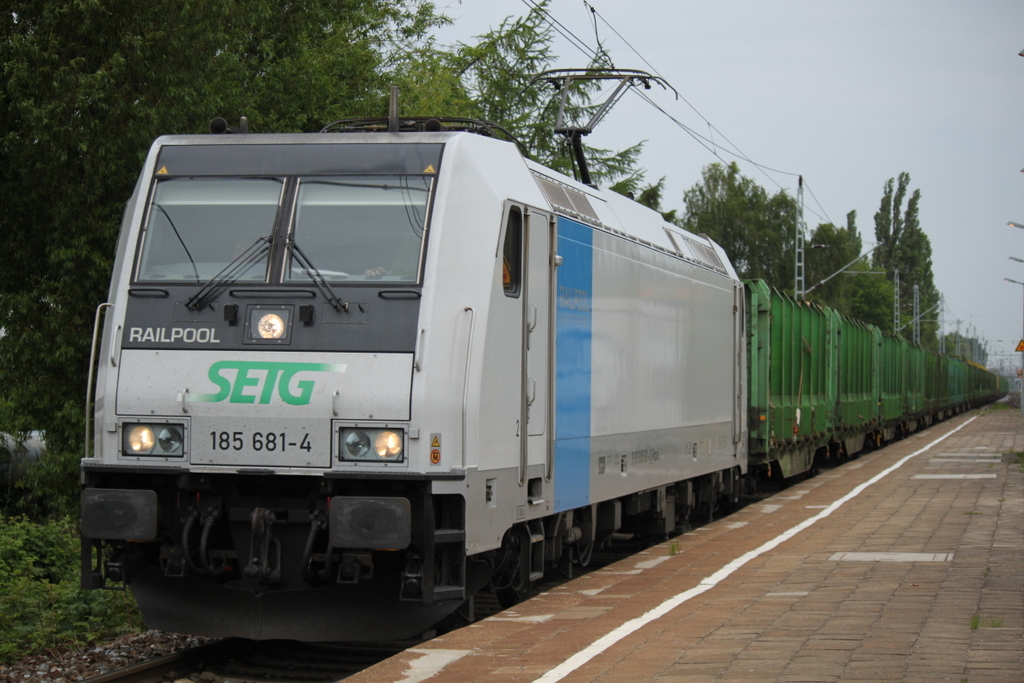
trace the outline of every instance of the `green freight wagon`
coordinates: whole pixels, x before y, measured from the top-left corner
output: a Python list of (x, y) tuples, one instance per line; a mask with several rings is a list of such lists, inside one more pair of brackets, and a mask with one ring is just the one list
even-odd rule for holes
[(831, 436), (835, 395), (835, 388), (830, 323), (826, 310), (814, 304), (795, 301), (759, 280), (747, 281), (747, 307), (750, 317), (748, 341), (749, 412), (750, 428), (749, 461), (768, 476), (787, 478), (811, 470), (817, 450), (828, 447)]
[(959, 413), (966, 409), (967, 405), (966, 386), (966, 370), (967, 366), (964, 360), (957, 358), (950, 358), (948, 365), (948, 402), (950, 414)]
[(932, 355), (918, 343), (906, 342), (906, 364), (907, 386), (905, 431), (910, 432), (917, 431), (919, 425), (923, 425), (927, 414), (928, 378), (926, 371), (926, 359)]
[(907, 367), (907, 342), (899, 336), (878, 331), (876, 335), (879, 357), (880, 390), (879, 397), (879, 419), (882, 439), (889, 441), (903, 433), (907, 409), (906, 401), (908, 380)]
[(877, 430), (878, 416), (878, 357), (876, 351), (876, 328), (862, 322), (848, 318), (831, 309), (827, 309), (834, 332), (834, 365), (836, 373), (836, 391), (833, 431), (833, 455), (852, 455), (863, 449), (866, 433)]

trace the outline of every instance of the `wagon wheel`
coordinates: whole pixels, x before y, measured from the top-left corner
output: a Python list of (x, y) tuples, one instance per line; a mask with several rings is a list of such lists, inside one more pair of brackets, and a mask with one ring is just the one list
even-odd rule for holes
[(576, 564), (581, 567), (586, 567), (589, 565), (593, 555), (594, 545), (593, 541), (585, 543), (581, 541), (576, 544), (574, 550), (574, 555), (573, 559)]
[(518, 525), (507, 531), (502, 546), (505, 551), (505, 558), (496, 572), (496, 577), (492, 581), (497, 599), (502, 608), (508, 608), (517, 604), (524, 600), (528, 594), (531, 586), (530, 578), (530, 540), (528, 531), (524, 525)]

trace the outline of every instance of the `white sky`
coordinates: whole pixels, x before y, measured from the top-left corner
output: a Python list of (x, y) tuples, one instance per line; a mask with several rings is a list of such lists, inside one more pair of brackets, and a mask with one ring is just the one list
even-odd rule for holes
[[(1004, 276), (1024, 282), (1024, 264), (1008, 260), (1009, 255), (1024, 258), (1024, 231), (1006, 225), (1009, 220), (1024, 224), (1024, 61), (1024, 2), (1015, 0), (587, 0), (597, 13), (597, 32), (618, 67), (658, 72), (687, 102), (655, 87), (648, 93), (664, 109), (691, 128), (720, 142), (722, 134), (758, 164), (805, 176), (805, 217), (809, 231), (826, 217), (840, 226), (853, 208), (867, 249), (874, 241), (874, 219), (886, 180), (906, 170), (911, 176), (911, 189), (921, 189), (920, 221), (932, 244), (935, 284), (946, 300), (946, 330), (976, 328), (976, 336), (989, 342), (990, 365), (1021, 362), (1013, 352), (1024, 330), (1024, 287), (1003, 281)], [(647, 139), (642, 165), (649, 181), (667, 177), (666, 209), (683, 209), (682, 193), (699, 181), (702, 167), (720, 159), (639, 97), (629, 94), (587, 140), (590, 145), (618, 149)], [(528, 12), (528, 0), (437, 0), (438, 7), (457, 22), (437, 35), (441, 43), (466, 42), (498, 25), (503, 18)], [(594, 17), (583, 0), (553, 0), (549, 9), (554, 18), (591, 47), (595, 45)], [(740, 159), (741, 172), (773, 193), (781, 186), (796, 194), (796, 176), (764, 172)], [(587, 66), (587, 56), (560, 37), (555, 44), (559, 69)], [(903, 296), (912, 298), (912, 283), (902, 283)], [(736, 158), (721, 152), (722, 162)]]

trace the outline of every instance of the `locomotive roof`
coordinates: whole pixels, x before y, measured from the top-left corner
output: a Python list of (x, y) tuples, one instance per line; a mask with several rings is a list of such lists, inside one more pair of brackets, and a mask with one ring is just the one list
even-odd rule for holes
[(492, 145), (496, 143), (513, 145), (540, 188), (552, 211), (682, 258), (697, 265), (714, 270), (733, 279), (738, 278), (723, 250), (706, 236), (694, 234), (664, 220), (661, 214), (607, 188), (586, 185), (529, 159), (522, 146), (515, 139), (503, 139), (485, 130), (483, 135), (479, 127), (454, 130), (444, 127), (439, 129), (423, 126), (412, 132), (388, 133), (369, 127), (346, 129), (343, 135), (337, 132), (223, 135), (204, 135), (162, 136), (154, 144), (154, 149), (168, 146), (281, 145), (445, 144), (458, 140), (460, 145)]

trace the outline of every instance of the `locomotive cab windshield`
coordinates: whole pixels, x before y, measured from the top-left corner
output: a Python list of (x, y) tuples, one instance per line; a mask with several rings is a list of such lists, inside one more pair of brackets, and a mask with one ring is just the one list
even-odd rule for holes
[[(402, 284), (418, 283), (430, 200), (440, 156), (440, 145), (363, 145), (378, 148), (378, 155), (346, 152), (346, 159), (328, 161), (332, 145), (280, 145), (284, 162), (275, 166), (275, 177), (249, 175), (261, 169), (251, 167), (245, 147), (200, 146), (168, 146), (162, 153), (151, 194), (135, 278), (136, 282), (150, 284), (238, 282), (244, 284), (304, 284), (321, 279), (327, 283)], [(309, 254), (310, 269), (296, 255), (296, 250)]]

